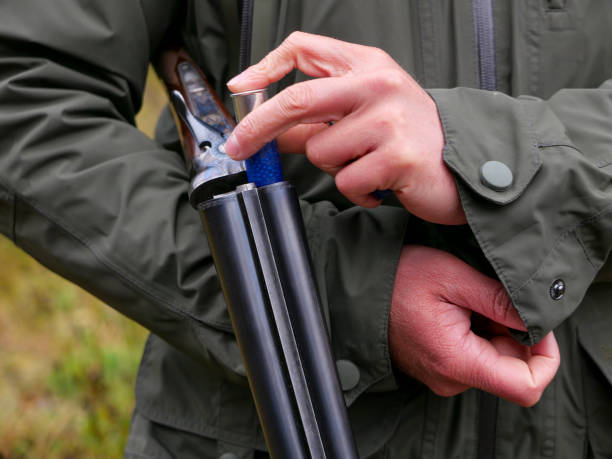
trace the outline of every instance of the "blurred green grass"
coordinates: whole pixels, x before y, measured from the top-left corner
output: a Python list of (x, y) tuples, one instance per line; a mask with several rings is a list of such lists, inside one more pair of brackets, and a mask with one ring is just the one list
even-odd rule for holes
[[(0, 459), (37, 458), (118, 458), (122, 456), (134, 403), (133, 386), (146, 334), (144, 329), (99, 301), (81, 289), (47, 270), (0, 235)], [(166, 100), (161, 84), (150, 70), (142, 109), (137, 118), (137, 124), (142, 131), (152, 136), (156, 119)]]

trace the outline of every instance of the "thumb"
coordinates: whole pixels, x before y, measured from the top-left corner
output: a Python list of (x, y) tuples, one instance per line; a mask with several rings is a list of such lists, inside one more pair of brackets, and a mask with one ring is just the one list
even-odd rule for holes
[[(545, 389), (554, 377), (559, 366), (560, 360), (559, 349), (552, 331), (536, 345), (530, 348), (526, 348), (514, 342), (515, 351), (501, 353), (496, 344), (470, 333), (466, 335), (463, 349), (456, 354), (454, 371), (457, 382), (481, 389), (524, 406), (531, 406), (537, 402)], [(519, 357), (512, 356), (524, 352), (528, 353)]]

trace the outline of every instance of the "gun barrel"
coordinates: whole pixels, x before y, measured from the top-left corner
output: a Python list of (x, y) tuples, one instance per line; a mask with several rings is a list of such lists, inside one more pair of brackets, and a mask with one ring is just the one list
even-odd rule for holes
[[(158, 65), (174, 106), (175, 121), (180, 130), (186, 163), (191, 173), (190, 202), (199, 210), (242, 356), (268, 448), (272, 458), (352, 459), (357, 457), (355, 446), (314, 279), (298, 198), (292, 186), (283, 180), (276, 141), (269, 143), (245, 164), (231, 160), (224, 152), (224, 142), (233, 127), (233, 123), (201, 73), (182, 49), (162, 52), (162, 63)], [(233, 96), (239, 120), (266, 99), (265, 89)]]

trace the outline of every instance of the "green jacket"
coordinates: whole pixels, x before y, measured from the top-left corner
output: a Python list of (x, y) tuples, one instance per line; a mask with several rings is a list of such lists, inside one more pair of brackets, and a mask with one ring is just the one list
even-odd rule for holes
[[(361, 457), (474, 458), (483, 446), (482, 433), (494, 434), (495, 457), (607, 457), (612, 453), (612, 262), (608, 261), (612, 240), (612, 3), (608, 0), (501, 0), (493, 2), (496, 92), (476, 89), (482, 82), (473, 0), (398, 0), (359, 2), (332, 0), (263, 0), (255, 2), (253, 61), (258, 59), (296, 29), (383, 48), (428, 90), (438, 105), (446, 135), (445, 162), (455, 174), (470, 227), (443, 227), (422, 223), (391, 201), (373, 210), (352, 207), (336, 190), (332, 180), (295, 155), (284, 159), (285, 174), (300, 192), (315, 269), (336, 358), (352, 361), (361, 377), (345, 394)], [(23, 0), (0, 5), (0, 231), (46, 266), (77, 283), (152, 331), (146, 346), (136, 386), (136, 409), (126, 457), (257, 457), (265, 447), (199, 217), (187, 202), (188, 177), (181, 156), (148, 139), (134, 127), (134, 117), (140, 106), (147, 68), (167, 33), (178, 33), (219, 93), (228, 100), (224, 83), (237, 72), (238, 28), (236, 0), (47, 1)], [(393, 371), (388, 352), (387, 320), (395, 270), (401, 246), (411, 241), (449, 250), (502, 281), (530, 332), (517, 338), (533, 343), (555, 328), (563, 359), (558, 375), (535, 407), (527, 409), (499, 400), (496, 410), (483, 409), (486, 399), (475, 389), (449, 399), (436, 396), (421, 384)], [(513, 185), (502, 193), (486, 187), (479, 177), (480, 166), (489, 159), (505, 162), (515, 175)], [(565, 296), (553, 300), (549, 288), (559, 278), (566, 282)], [(170, 146), (173, 136), (161, 123), (159, 140)]]

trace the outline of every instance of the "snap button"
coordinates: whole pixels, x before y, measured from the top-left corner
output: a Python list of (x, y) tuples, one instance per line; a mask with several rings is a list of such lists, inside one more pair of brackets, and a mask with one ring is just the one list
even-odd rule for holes
[(513, 174), (509, 167), (500, 161), (488, 161), (483, 164), (480, 170), (480, 177), (484, 185), (496, 191), (503, 191), (509, 188), (513, 182)]
[(347, 391), (355, 387), (358, 383), (360, 379), (360, 373), (358, 367), (352, 362), (348, 360), (341, 359), (336, 361), (336, 365), (340, 381), (340, 384), (343, 391)]
[(550, 295), (553, 300), (560, 300), (564, 295), (566, 287), (565, 282), (561, 279), (556, 279), (552, 284), (549, 290)]
[(238, 459), (238, 457), (233, 453), (227, 452), (229, 453), (225, 453), (220, 456), (219, 459)]

